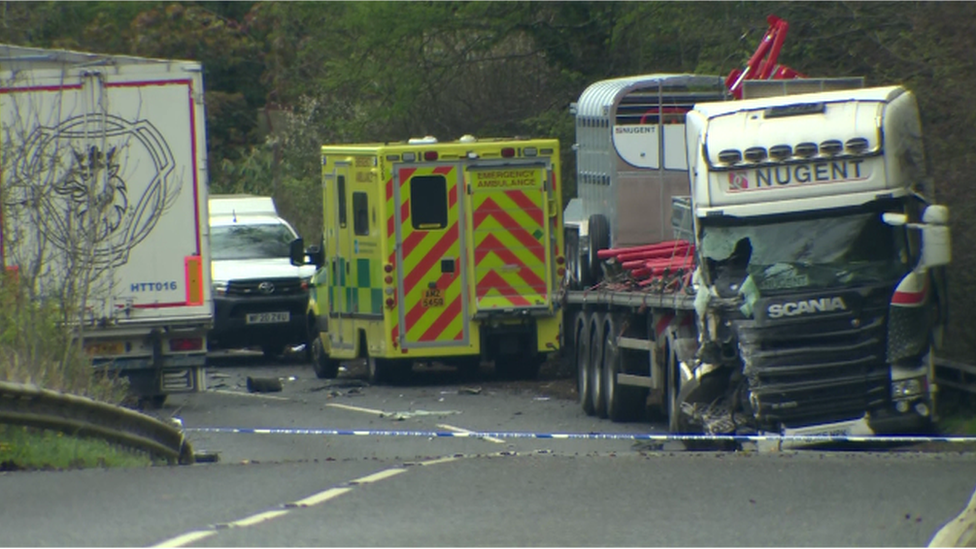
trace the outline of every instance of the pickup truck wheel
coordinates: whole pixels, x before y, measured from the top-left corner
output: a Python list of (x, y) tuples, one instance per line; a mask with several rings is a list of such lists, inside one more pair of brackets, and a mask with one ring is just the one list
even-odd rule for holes
[(607, 415), (613, 422), (621, 422), (634, 421), (640, 418), (646, 402), (646, 390), (639, 387), (620, 385), (617, 381), (617, 374), (623, 372), (623, 356), (615, 341), (619, 327), (614, 317), (608, 317), (606, 325), (607, 327), (604, 341), (603, 368), (604, 376), (603, 385), (606, 401)]
[(337, 377), (340, 361), (332, 359), (326, 353), (320, 336), (314, 338), (311, 344), (311, 354), (312, 358), (311, 363), (317, 378), (322, 379), (333, 379)]
[(606, 316), (602, 313), (594, 313), (590, 322), (590, 338), (591, 342), (589, 372), (591, 387), (591, 401), (594, 414), (598, 417), (605, 418), (607, 414), (605, 395), (603, 384), (603, 352), (605, 336), (604, 324)]
[(589, 365), (590, 359), (590, 346), (589, 327), (586, 313), (579, 312), (574, 323), (575, 337), (575, 357), (577, 372), (577, 390), (581, 406), (587, 415), (593, 415), (594, 411), (592, 405), (592, 387), (590, 383)]

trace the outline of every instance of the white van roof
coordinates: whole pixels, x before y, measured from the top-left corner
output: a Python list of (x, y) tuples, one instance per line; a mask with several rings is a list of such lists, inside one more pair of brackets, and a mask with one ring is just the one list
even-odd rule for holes
[(277, 217), (277, 212), (272, 198), (268, 197), (245, 194), (234, 194), (232, 195), (211, 195), (208, 202), (210, 216), (243, 216), (264, 215)]

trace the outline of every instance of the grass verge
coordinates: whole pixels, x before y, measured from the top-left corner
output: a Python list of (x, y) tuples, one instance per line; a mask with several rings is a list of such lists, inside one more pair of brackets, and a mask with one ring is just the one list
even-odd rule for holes
[(62, 470), (97, 467), (145, 467), (153, 464), (153, 460), (147, 455), (130, 451), (97, 439), (76, 437), (57, 432), (26, 427), (0, 424), (0, 471), (21, 470)]

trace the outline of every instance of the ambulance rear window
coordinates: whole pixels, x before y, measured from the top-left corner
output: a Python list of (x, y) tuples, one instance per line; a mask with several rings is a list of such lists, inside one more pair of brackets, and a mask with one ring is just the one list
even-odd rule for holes
[(412, 227), (416, 230), (436, 230), (446, 228), (448, 219), (447, 183), (443, 175), (426, 175), (413, 177), (410, 183), (410, 202)]

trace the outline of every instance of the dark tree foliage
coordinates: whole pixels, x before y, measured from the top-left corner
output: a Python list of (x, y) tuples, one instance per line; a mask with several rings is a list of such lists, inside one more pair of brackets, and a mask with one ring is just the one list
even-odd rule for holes
[(937, 199), (952, 206), (953, 241), (951, 353), (963, 361), (976, 362), (976, 340), (968, 326), (976, 324), (976, 299), (968, 290), (976, 284), (974, 206), (968, 191), (976, 161), (972, 131), (976, 116), (976, 66), (971, 59), (976, 47), (976, 4), (966, 2), (735, 2), (0, 2), (0, 41), (14, 44), (200, 60), (205, 68), (212, 189), (271, 193), (305, 234), (320, 231), (317, 148), (324, 143), (367, 140), (397, 140), (427, 134), (450, 140), (465, 134), (555, 136), (563, 142), (565, 187), (569, 196), (574, 192), (573, 122), (566, 109), (589, 84), (605, 78), (655, 72), (689, 72), (725, 75), (748, 60), (766, 29), (766, 15), (775, 13), (791, 23), (780, 62), (811, 76), (864, 76), (870, 85), (901, 83), (916, 91), (922, 109), (929, 161)]

